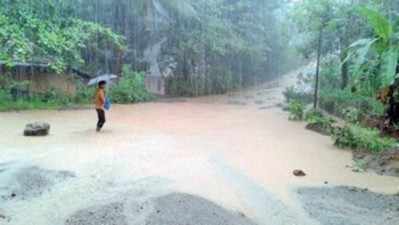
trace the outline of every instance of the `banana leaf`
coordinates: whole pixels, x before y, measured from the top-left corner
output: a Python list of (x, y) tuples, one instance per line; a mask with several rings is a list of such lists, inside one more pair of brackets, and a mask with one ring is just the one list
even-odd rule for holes
[(396, 70), (398, 65), (399, 53), (399, 48), (397, 47), (392, 47), (383, 53), (381, 57), (382, 66), (381, 66), (382, 86), (386, 86), (392, 83), (394, 80), (396, 76)]

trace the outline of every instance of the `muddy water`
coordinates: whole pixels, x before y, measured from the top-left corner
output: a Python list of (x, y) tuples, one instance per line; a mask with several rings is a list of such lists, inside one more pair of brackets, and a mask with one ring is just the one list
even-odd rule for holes
[[(287, 81), (281, 81), (262, 86), (255, 89), (227, 95), (193, 99), (185, 99), (133, 105), (117, 105), (108, 113), (107, 124), (102, 133), (95, 133), (94, 128), (96, 119), (94, 110), (54, 111), (37, 111), (0, 114), (0, 163), (7, 163), (7, 168), (16, 168), (31, 165), (51, 170), (72, 171), (77, 177), (56, 186), (39, 198), (32, 199), (28, 202), (17, 202), (4, 206), (6, 213), (13, 216), (12, 224), (61, 224), (67, 216), (82, 208), (128, 196), (158, 195), (172, 191), (179, 191), (202, 196), (235, 211), (241, 211), (261, 224), (270, 219), (269, 215), (277, 214), (288, 211), (283, 204), (291, 206), (294, 216), (291, 220), (304, 217), (293, 193), (294, 188), (306, 186), (325, 186), (346, 185), (369, 189), (376, 192), (395, 193), (399, 191), (399, 179), (371, 174), (355, 173), (348, 167), (353, 164), (350, 153), (333, 148), (331, 139), (304, 129), (304, 124), (288, 121), (285, 113), (275, 106), (281, 99), (281, 92)], [(26, 138), (22, 136), (22, 129), (25, 124), (34, 121), (48, 121), (52, 126), (50, 136), (43, 138)], [(292, 175), (293, 169), (303, 169), (308, 175), (303, 178), (297, 178)], [(282, 215), (277, 221), (290, 221), (289, 216)], [(276, 199), (274, 203), (267, 203), (271, 198)], [(278, 203), (277, 199), (281, 199), (283, 203)]]

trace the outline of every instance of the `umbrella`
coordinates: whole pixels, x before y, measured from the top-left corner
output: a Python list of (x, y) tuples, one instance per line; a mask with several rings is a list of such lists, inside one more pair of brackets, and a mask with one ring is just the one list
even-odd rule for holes
[(107, 83), (113, 79), (119, 78), (117, 77), (119, 76), (112, 74), (105, 74), (100, 76), (99, 76), (92, 79), (88, 82), (88, 84), (89, 86), (97, 84), (102, 81), (106, 81)]

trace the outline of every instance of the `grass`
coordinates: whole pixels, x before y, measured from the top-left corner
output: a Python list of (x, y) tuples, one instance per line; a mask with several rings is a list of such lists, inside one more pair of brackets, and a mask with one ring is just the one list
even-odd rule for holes
[(367, 151), (373, 153), (379, 153), (392, 148), (397, 144), (396, 140), (392, 138), (386, 137), (382, 137), (379, 130), (370, 128), (365, 128), (358, 125), (346, 125), (346, 126), (335, 131), (333, 137), (335, 141), (335, 145), (341, 148), (347, 148), (355, 150), (360, 150)]
[[(22, 89), (25, 90), (30, 85), (25, 82), (19, 82), (11, 80), (0, 80), (0, 111), (14, 111), (42, 109), (56, 109), (78, 107), (84, 106), (92, 104), (95, 91), (95, 87), (88, 87), (79, 81), (77, 84), (77, 90), (74, 96), (69, 96), (59, 92), (54, 89), (51, 89), (43, 93), (30, 94), (29, 96), (13, 97), (11, 93), (12, 88), (18, 86), (27, 85)], [(111, 86), (107, 95), (113, 103), (126, 104), (149, 101), (155, 98), (146, 89), (144, 82), (144, 74), (132, 71), (127, 65), (123, 67), (122, 77), (119, 82)]]

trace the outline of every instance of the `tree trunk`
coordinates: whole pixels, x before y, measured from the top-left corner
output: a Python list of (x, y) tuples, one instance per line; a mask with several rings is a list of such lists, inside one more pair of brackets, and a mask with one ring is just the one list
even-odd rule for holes
[(348, 85), (349, 79), (348, 62), (344, 62), (345, 59), (346, 61), (347, 54), (347, 50), (343, 50), (342, 54), (341, 55), (341, 64), (342, 62), (341, 71), (341, 89), (345, 89)]
[(318, 44), (317, 55), (316, 73), (315, 82), (314, 99), (314, 108), (315, 110), (318, 108), (319, 100), (319, 82), (320, 64), (321, 54), (322, 48), (322, 44), (323, 28), (320, 28)]
[(144, 14), (145, 12), (144, 19), (144, 23), (145, 31), (148, 32), (152, 32), (153, 30), (153, 21), (154, 17), (153, 6), (152, 0), (145, 0), (144, 3)]

